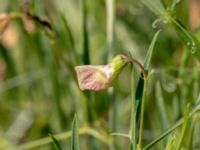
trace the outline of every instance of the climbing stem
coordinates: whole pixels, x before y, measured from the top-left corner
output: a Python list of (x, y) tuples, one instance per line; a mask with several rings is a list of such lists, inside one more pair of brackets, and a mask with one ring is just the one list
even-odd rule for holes
[(144, 78), (144, 84), (142, 98), (141, 107), (140, 118), (140, 122), (139, 135), (139, 139), (138, 144), (139, 148), (143, 149), (142, 148), (142, 138), (143, 130), (144, 116), (144, 112), (145, 102), (147, 91), (147, 78)]

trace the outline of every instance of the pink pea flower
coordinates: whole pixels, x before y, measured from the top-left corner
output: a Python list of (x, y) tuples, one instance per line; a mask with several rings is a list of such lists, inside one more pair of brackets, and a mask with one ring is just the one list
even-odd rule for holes
[(78, 83), (81, 90), (90, 90), (97, 91), (106, 89), (112, 86), (113, 84), (113, 83), (118, 76), (122, 69), (127, 63), (128, 62), (124, 60), (124, 56), (123, 55), (119, 55), (115, 57), (114, 57), (110, 63), (106, 65), (100, 65), (96, 66), (92, 65), (84, 65), (75, 67), (76, 73), (77, 73)]

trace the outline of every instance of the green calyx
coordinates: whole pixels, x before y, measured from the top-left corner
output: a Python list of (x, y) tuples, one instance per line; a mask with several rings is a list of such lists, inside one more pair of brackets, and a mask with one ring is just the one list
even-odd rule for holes
[(111, 63), (109, 63), (109, 66), (112, 67), (113, 71), (112, 74), (113, 72), (112, 78), (114, 79), (119, 75), (122, 70), (126, 65), (128, 62), (123, 58), (126, 56), (122, 55), (118, 55), (114, 57), (111, 61)]

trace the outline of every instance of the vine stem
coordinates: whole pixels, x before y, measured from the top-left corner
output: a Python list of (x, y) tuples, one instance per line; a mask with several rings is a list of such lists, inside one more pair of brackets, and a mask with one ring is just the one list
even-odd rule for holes
[(144, 112), (145, 102), (147, 90), (147, 78), (144, 79), (144, 84), (142, 98), (141, 110), (140, 115), (141, 115), (140, 118), (140, 122), (139, 135), (139, 139), (138, 144), (141, 149), (142, 147), (142, 137), (143, 131), (144, 117)]
[(135, 91), (135, 86), (134, 71), (134, 65), (132, 65), (132, 73), (131, 77), (132, 75), (131, 82), (131, 101), (132, 101), (131, 105), (132, 105), (131, 109), (131, 113), (130, 126), (129, 134), (130, 134), (131, 145), (129, 146), (131, 146), (131, 150), (136, 150), (136, 106)]

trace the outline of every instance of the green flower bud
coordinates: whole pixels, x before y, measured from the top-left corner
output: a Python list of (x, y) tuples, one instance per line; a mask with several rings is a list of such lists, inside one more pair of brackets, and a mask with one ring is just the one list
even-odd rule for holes
[(118, 55), (112, 59), (111, 63), (110, 63), (106, 65), (95, 66), (91, 65), (87, 65), (79, 66), (75, 67), (76, 73), (77, 73), (78, 83), (81, 90), (91, 90), (96, 91), (103, 90), (113, 85), (113, 81), (117, 78), (123, 68), (127, 63), (128, 62), (124, 60), (124, 56), (122, 55)]

